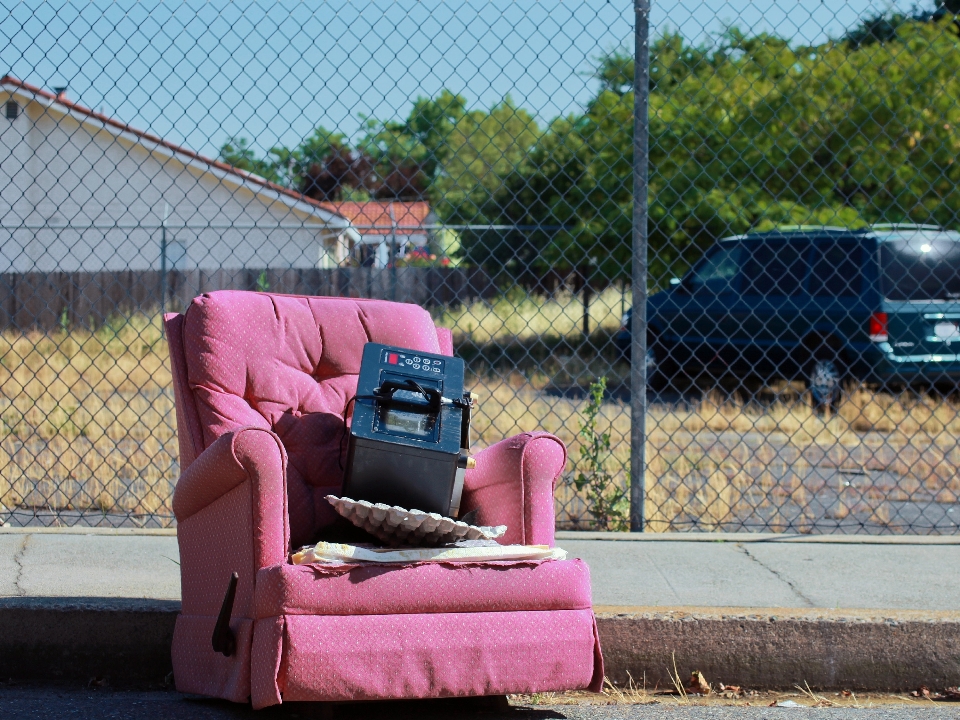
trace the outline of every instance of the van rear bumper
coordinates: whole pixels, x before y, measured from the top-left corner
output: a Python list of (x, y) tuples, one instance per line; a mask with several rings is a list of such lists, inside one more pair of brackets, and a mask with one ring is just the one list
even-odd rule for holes
[(874, 364), (871, 373), (876, 380), (888, 382), (916, 382), (921, 381), (933, 383), (951, 380), (960, 380), (960, 346), (956, 352), (913, 354), (896, 354), (892, 352), (883, 352)]

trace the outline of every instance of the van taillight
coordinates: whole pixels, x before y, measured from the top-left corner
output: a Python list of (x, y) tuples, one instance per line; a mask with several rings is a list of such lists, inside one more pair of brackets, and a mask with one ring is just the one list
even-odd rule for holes
[(888, 315), (884, 312), (874, 312), (869, 319), (869, 336), (871, 341), (876, 342), (884, 342), (888, 341)]

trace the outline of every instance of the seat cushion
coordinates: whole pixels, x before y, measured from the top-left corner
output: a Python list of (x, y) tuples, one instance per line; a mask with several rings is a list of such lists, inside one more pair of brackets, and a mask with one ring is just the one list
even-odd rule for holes
[(588, 609), (592, 608), (589, 569), (582, 560), (573, 560), (533, 563), (440, 564), (436, 563), (402, 566), (361, 566), (338, 575), (329, 575), (308, 565), (283, 565), (259, 570), (257, 577), (255, 599), (256, 617), (263, 618), (280, 615), (370, 615), (491, 612)]
[(323, 496), (338, 492), (342, 482), (341, 457), (345, 415), (356, 390), (363, 346), (370, 341), (436, 353), (441, 350), (437, 331), (428, 312), (415, 305), (372, 300), (276, 295), (255, 292), (217, 291), (195, 298), (186, 312), (182, 330), (187, 380), (195, 401), (204, 449), (225, 433), (251, 426), (275, 431), (287, 454), (291, 542), (296, 547), (336, 516)]

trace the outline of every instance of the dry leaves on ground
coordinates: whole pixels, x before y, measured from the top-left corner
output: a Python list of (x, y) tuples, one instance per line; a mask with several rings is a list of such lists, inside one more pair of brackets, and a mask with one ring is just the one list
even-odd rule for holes
[(699, 671), (694, 670), (691, 674), (690, 680), (686, 690), (687, 694), (699, 695), (706, 696), (711, 694), (712, 690), (711, 686), (706, 680), (703, 674)]
[(691, 674), (688, 683), (683, 686), (674, 681), (674, 687), (655, 691), (654, 695), (695, 696), (705, 697), (712, 695), (726, 699), (741, 699), (745, 694), (741, 686), (737, 685), (727, 685), (719, 683), (716, 690), (707, 680), (701, 671), (694, 670)]
[(919, 689), (909, 692), (910, 696), (917, 698), (922, 698), (932, 700), (943, 700), (960, 701), (960, 687), (950, 687), (946, 688), (942, 691), (934, 691), (925, 685), (921, 685)]

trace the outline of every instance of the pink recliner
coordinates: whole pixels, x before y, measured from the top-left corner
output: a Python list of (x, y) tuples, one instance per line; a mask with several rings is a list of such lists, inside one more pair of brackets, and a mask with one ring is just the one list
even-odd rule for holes
[[(460, 563), (341, 568), (291, 564), (289, 555), (337, 517), (323, 496), (339, 492), (342, 476), (337, 460), (347, 404), (355, 392), (363, 344), (369, 341), (452, 355), (451, 333), (435, 327), (428, 313), (417, 306), (378, 301), (221, 291), (195, 298), (185, 313), (164, 316), (174, 383), (182, 474), (173, 497), (181, 559), (182, 609), (176, 624), (172, 654), (177, 689), (252, 704), (256, 709), (287, 701), (331, 701), (497, 695), (601, 687), (603, 668), (591, 602), (589, 571), (582, 561)], [(508, 525), (504, 543), (554, 544), (553, 488), (567, 458), (563, 444), (549, 433), (524, 433), (478, 452), (476, 468), (466, 473), (462, 512), (480, 507), (480, 523)], [(230, 621), (236, 647), (228, 656), (213, 650), (212, 636), (231, 573), (240, 575)]]

